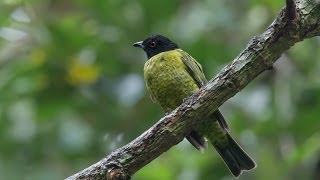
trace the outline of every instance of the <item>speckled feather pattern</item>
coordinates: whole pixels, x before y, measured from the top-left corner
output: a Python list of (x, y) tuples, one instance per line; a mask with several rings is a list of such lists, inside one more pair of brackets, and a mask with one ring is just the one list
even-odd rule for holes
[(166, 52), (160, 53), (150, 59), (145, 63), (144, 70), (144, 75), (147, 87), (153, 99), (157, 101), (166, 112), (169, 112), (173, 110), (182, 103), (183, 99), (191, 95), (198, 90), (198, 86), (196, 84), (193, 79), (186, 70), (186, 66), (182, 60), (182, 55), (177, 51), (174, 50)]

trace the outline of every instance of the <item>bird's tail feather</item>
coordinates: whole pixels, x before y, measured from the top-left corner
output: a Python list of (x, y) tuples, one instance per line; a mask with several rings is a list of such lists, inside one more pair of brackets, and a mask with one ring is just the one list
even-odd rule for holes
[(252, 158), (239, 146), (231, 136), (227, 132), (227, 137), (228, 141), (227, 145), (224, 144), (223, 146), (215, 145), (214, 146), (217, 151), (220, 155), (234, 176), (236, 177), (240, 176), (243, 170), (250, 170), (256, 167), (256, 164)]
[(206, 140), (195, 131), (194, 130), (190, 132), (186, 137), (187, 140), (197, 149), (203, 153), (204, 149), (207, 148), (207, 144)]

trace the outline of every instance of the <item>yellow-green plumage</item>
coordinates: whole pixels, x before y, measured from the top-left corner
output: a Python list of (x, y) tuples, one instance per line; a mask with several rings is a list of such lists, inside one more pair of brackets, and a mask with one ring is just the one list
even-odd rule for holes
[[(149, 58), (144, 67), (144, 76), (147, 88), (153, 101), (158, 102), (165, 112), (169, 113), (180, 105), (184, 99), (198, 91), (201, 86), (205, 85), (207, 81), (205, 77), (200, 64), (186, 52), (178, 48), (176, 44), (172, 42), (168, 39), (160, 35), (156, 35), (150, 37), (143, 41), (135, 43), (134, 46), (143, 48)], [(239, 176), (243, 170), (249, 170), (255, 168), (255, 163), (241, 148), (233, 139), (228, 132), (228, 126), (219, 109), (206, 119), (204, 123), (200, 124), (186, 137), (190, 143), (200, 150), (206, 147), (206, 143), (203, 138), (204, 137), (213, 145), (223, 159), (234, 176)]]
[(191, 95), (199, 89), (197, 85), (194, 80), (186, 70), (186, 65), (183, 63), (182, 58), (181, 50), (171, 50), (171, 51), (160, 53), (154, 56), (145, 63), (144, 70), (144, 76), (146, 83), (146, 85), (151, 95), (152, 99), (156, 100), (167, 113), (173, 110), (182, 103), (183, 99)]
[[(165, 112), (170, 112), (179, 106), (183, 101), (187, 97), (195, 93), (199, 88), (199, 84), (203, 84), (206, 82), (197, 83), (188, 69), (192, 69), (198, 72), (199, 79), (205, 80), (201, 67), (193, 58), (181, 49), (174, 50), (163, 52), (156, 55), (151, 58), (145, 63), (144, 70), (144, 76), (146, 83), (146, 85), (150, 93), (150, 95), (153, 100), (158, 102)], [(220, 126), (216, 120), (211, 120), (211, 122), (199, 127), (199, 134), (205, 136), (211, 143), (218, 144), (216, 143), (222, 144), (226, 142), (226, 136), (224, 131)], [(190, 61), (190, 68), (186, 65), (185, 61)]]

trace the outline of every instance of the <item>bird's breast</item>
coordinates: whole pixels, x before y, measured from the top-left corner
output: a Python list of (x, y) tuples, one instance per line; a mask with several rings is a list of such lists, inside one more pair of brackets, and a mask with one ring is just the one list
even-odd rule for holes
[(174, 109), (182, 103), (183, 99), (191, 95), (198, 90), (198, 86), (190, 75), (186, 70), (186, 67), (179, 55), (169, 56), (163, 55), (161, 56), (156, 56), (148, 60), (145, 65), (144, 70), (144, 76), (148, 90), (149, 90), (151, 95), (161, 106), (166, 112), (172, 111)]

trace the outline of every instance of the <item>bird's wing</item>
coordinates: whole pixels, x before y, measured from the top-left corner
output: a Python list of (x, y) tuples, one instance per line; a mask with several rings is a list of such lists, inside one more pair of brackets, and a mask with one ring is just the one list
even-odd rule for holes
[(187, 53), (182, 50), (180, 50), (180, 52), (182, 55), (182, 60), (186, 66), (187, 68), (186, 70), (195, 81), (197, 84), (199, 88), (203, 86), (207, 83), (207, 81), (203, 72), (201, 65), (192, 57)]
[(226, 131), (229, 131), (229, 127), (228, 124), (222, 114), (219, 109), (217, 110), (213, 113), (213, 115), (218, 121), (218, 122), (222, 128)]
[[(187, 68), (187, 71), (197, 84), (199, 88), (203, 86), (207, 83), (207, 81), (203, 72), (202, 67), (194, 58), (187, 53), (182, 50), (180, 50), (180, 51), (182, 55), (182, 59)], [(219, 109), (213, 113), (214, 116), (218, 121), (221, 127), (226, 130), (229, 130), (228, 124), (227, 123), (220, 111), (219, 110)]]

